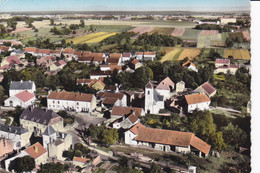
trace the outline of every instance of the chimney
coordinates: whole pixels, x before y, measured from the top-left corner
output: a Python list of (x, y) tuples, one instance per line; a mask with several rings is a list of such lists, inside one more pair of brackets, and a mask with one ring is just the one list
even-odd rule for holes
[(38, 153), (38, 148), (39, 147), (35, 146), (33, 148), (36, 153)]
[(116, 88), (116, 91), (114, 92), (118, 93), (119, 92), (119, 88), (117, 83), (115, 84)]

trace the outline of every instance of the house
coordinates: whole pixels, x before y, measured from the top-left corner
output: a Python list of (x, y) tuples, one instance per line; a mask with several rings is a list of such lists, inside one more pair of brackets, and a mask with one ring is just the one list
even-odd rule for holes
[(29, 92), (26, 90), (23, 91), (19, 93), (9, 97), (9, 98), (4, 101), (4, 105), (8, 107), (15, 107), (19, 106), (23, 108), (27, 108), (29, 106), (34, 104), (36, 100), (36, 98), (34, 94), (30, 92)]
[(154, 114), (158, 114), (160, 109), (164, 109), (164, 101), (170, 97), (174, 90), (174, 84), (169, 77), (168, 77), (159, 83), (156, 81), (149, 81), (147, 85), (146, 83), (145, 90), (145, 112), (148, 113)]
[(29, 80), (30, 81), (26, 81), (20, 80), (22, 81), (11, 81), (9, 91), (9, 96), (12, 96), (22, 92), (22, 91), (27, 90), (28, 92), (35, 93), (36, 91), (36, 87), (34, 82)]
[(145, 126), (140, 123), (138, 123), (129, 130), (125, 132), (125, 143), (131, 145), (139, 146), (144, 147), (153, 148), (157, 150), (168, 152), (172, 152), (171, 151), (184, 154), (187, 154), (192, 152), (197, 154), (200, 158), (202, 156), (207, 157), (210, 151), (211, 146), (205, 142), (194, 135), (193, 133), (170, 130), (161, 129), (149, 128)]
[(91, 64), (94, 58), (92, 56), (86, 55), (84, 56), (78, 57), (78, 62), (89, 64)]
[(185, 95), (185, 100), (187, 104), (186, 105), (186, 109), (188, 113), (192, 113), (195, 109), (200, 110), (209, 110), (210, 108), (210, 103), (211, 101), (207, 95), (203, 93), (194, 93), (196, 94)]
[(14, 150), (18, 150), (22, 148), (23, 147), (27, 146), (30, 142), (31, 133), (26, 129), (21, 127), (14, 126), (10, 126), (2, 124), (0, 124), (0, 138), (3, 138), (12, 140)]
[(183, 64), (182, 65), (182, 66), (194, 71), (198, 72), (198, 70), (194, 64), (188, 60), (188, 61)]
[(48, 109), (55, 110), (69, 110), (79, 112), (83, 112), (92, 113), (96, 107), (96, 97), (92, 94), (76, 93), (72, 92), (68, 92), (64, 90), (61, 92), (52, 91), (49, 95), (48, 94), (47, 101)]
[(131, 127), (140, 122), (140, 116), (139, 116), (134, 112), (129, 113), (131, 114), (126, 114), (122, 117), (116, 120), (113, 124), (113, 128), (120, 129), (120, 128), (127, 129), (131, 128)]
[(80, 157), (78, 157), (74, 156), (73, 159), (73, 164), (76, 166), (78, 166), (82, 168), (87, 166), (90, 165), (91, 161), (91, 160), (86, 158)]
[(141, 52), (136, 52), (135, 54), (135, 58), (139, 61), (143, 61), (143, 54), (145, 53)]
[(134, 107), (128, 107), (124, 106), (126, 107), (120, 106), (113, 106), (111, 114), (111, 118), (116, 118), (116, 119), (124, 117), (125, 115), (129, 115), (133, 113), (134, 112), (137, 117), (140, 117), (145, 115), (145, 113), (143, 109), (142, 108)]
[(50, 55), (57, 57), (60, 57), (61, 55), (62, 50), (61, 49), (59, 50), (55, 49), (57, 50), (50, 50)]
[(92, 71), (90, 77), (90, 79), (98, 79), (96, 80), (101, 79), (108, 77), (111, 77), (112, 73), (111, 71)]
[(11, 139), (7, 139), (3, 138), (0, 137), (0, 159), (1, 157), (13, 152), (13, 141)]
[(127, 106), (127, 98), (125, 94), (121, 93), (104, 92), (99, 92), (97, 95), (97, 97), (100, 101), (101, 99), (101, 106), (113, 107), (114, 105), (117, 106)]
[(67, 63), (63, 60), (59, 60), (61, 61), (58, 61), (54, 63), (50, 66), (50, 71), (57, 71), (57, 72), (61, 70), (65, 67)]
[(37, 48), (33, 47), (27, 47), (24, 49), (24, 53), (29, 53), (35, 56), (37, 55)]
[[(21, 67), (23, 66), (23, 64), (20, 59), (21, 58), (19, 58), (15, 55), (11, 56), (9, 56), (4, 58), (1, 63), (2, 71), (5, 69), (8, 69), (12, 67), (17, 70)], [(3, 68), (4, 67), (6, 68)]]
[(0, 47), (0, 53), (5, 52), (11, 51), (11, 47), (1, 46)]
[(48, 126), (42, 135), (43, 141), (43, 146), (48, 152), (48, 157), (56, 158), (59, 160), (64, 160), (64, 157), (63, 159), (62, 155), (65, 150), (69, 150), (73, 144), (73, 140), (71, 135), (66, 133), (60, 132), (55, 131), (55, 130), (52, 126)]
[(77, 79), (77, 85), (88, 85), (93, 81), (96, 79)]
[(109, 71), (114, 72), (116, 70), (118, 73), (122, 71), (122, 66), (114, 65), (100, 65), (99, 68), (100, 66), (100, 71)]
[(122, 54), (116, 53), (110, 54), (110, 57), (106, 60), (107, 64), (114, 65), (116, 65), (121, 66), (122, 58)]
[(97, 66), (105, 63), (105, 54), (103, 53), (92, 53), (88, 56), (92, 56), (93, 58), (92, 63)]
[(61, 117), (56, 113), (51, 110), (43, 109), (36, 107), (29, 107), (24, 110), (20, 116), (20, 123), (22, 127), (28, 129), (28, 130), (30, 133), (34, 133), (34, 136), (41, 136), (47, 127), (50, 125), (57, 131), (62, 131), (63, 129), (63, 118)]
[(201, 92), (205, 93), (208, 97), (213, 97), (216, 93), (216, 89), (208, 82), (206, 82), (204, 83), (193, 91), (197, 92)]
[(185, 89), (185, 82), (181, 81), (177, 83), (176, 84), (176, 93), (180, 93), (184, 91)]
[(43, 56), (41, 57), (45, 56), (50, 55), (51, 50), (49, 49), (38, 49), (36, 52), (36, 54), (39, 56)]
[(146, 61), (150, 60), (153, 61), (154, 61), (154, 60), (156, 56), (155, 52), (144, 52), (143, 56), (143, 60)]
[(134, 60), (131, 60), (129, 66), (133, 69), (135, 70), (143, 66), (143, 64), (136, 59), (132, 59)]
[(48, 156), (47, 150), (38, 142), (33, 145), (20, 152), (19, 154), (6, 160), (5, 161), (5, 166), (6, 170), (10, 170), (9, 166), (13, 160), (17, 159), (15, 158), (20, 158), (26, 156), (31, 156), (35, 161), (35, 165), (38, 166), (47, 162)]
[(83, 52), (81, 51), (76, 51), (73, 53), (76, 60), (80, 57), (81, 57)]
[(229, 74), (227, 73), (234, 75), (235, 75), (236, 72), (240, 66), (238, 65), (223, 65), (225, 66), (220, 66), (215, 69), (214, 72), (216, 74), (220, 73)]
[(37, 59), (36, 63), (37, 61), (37, 65), (39, 65), (39, 66), (48, 68), (49, 67), (56, 61), (56, 57), (52, 56), (45, 56), (45, 57), (38, 59)]
[(230, 65), (230, 59), (216, 59), (215, 63), (215, 67), (217, 68), (221, 66), (226, 66)]
[(103, 80), (98, 79), (100, 80), (94, 79), (77, 79), (77, 85), (83, 85), (81, 86), (88, 85), (88, 87), (95, 88), (93, 89), (99, 90), (103, 90), (106, 85), (101, 81)]
[(229, 23), (236, 23), (237, 22), (236, 18), (222, 18), (220, 19), (221, 21), (220, 20), (221, 25), (225, 25)]
[(75, 55), (74, 54), (75, 50), (71, 48), (65, 48), (62, 53), (64, 56), (66, 61), (68, 62), (69, 61), (73, 61), (71, 60), (75, 59)]
[(132, 54), (130, 53), (123, 53), (122, 56), (122, 62), (125, 62), (130, 61), (131, 57), (132, 59)]

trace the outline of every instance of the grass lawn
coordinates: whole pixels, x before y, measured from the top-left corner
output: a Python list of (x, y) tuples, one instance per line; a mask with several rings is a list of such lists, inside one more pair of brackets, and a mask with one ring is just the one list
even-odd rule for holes
[(95, 169), (94, 173), (105, 173), (107, 171), (104, 169), (99, 168)]
[(219, 109), (214, 109), (209, 111), (214, 114), (219, 114), (224, 115), (229, 118), (236, 118), (236, 116), (232, 115), (234, 114), (230, 112), (225, 110)]

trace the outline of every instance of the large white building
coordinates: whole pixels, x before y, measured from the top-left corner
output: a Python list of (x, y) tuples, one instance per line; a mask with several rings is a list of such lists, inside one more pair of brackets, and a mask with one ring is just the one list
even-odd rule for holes
[(52, 91), (48, 96), (47, 101), (48, 109), (53, 110), (69, 110), (79, 112), (85, 112), (89, 113), (93, 112), (96, 107), (96, 97), (92, 94), (76, 93), (70, 92), (66, 92), (64, 89), (62, 92), (58, 92)]
[(166, 78), (158, 84), (158, 82), (154, 81), (149, 81), (145, 88), (145, 112), (148, 113), (154, 114), (158, 114), (160, 109), (164, 109), (164, 101), (170, 97), (174, 90), (174, 84), (168, 76), (167, 78)]
[(9, 90), (9, 96), (12, 96), (21, 92), (25, 90), (29, 91), (27, 92), (35, 93), (36, 91), (36, 86), (34, 82), (32, 81), (26, 81), (20, 80), (22, 81), (11, 81), (10, 87)]
[(199, 157), (204, 156), (206, 157), (209, 153), (211, 146), (209, 145), (205, 142), (194, 135), (194, 133), (169, 130), (161, 129), (149, 128), (145, 126), (140, 123), (138, 123), (129, 130), (125, 132), (125, 143), (131, 145), (139, 146), (144, 147), (155, 148), (155, 149), (167, 152), (172, 151), (179, 153), (186, 154), (192, 152), (196, 153)]
[(19, 106), (23, 108), (27, 108), (29, 106), (34, 104), (36, 100), (36, 98), (34, 94), (30, 92), (29, 92), (26, 90), (23, 91), (17, 94), (11, 96), (7, 99), (4, 101), (4, 105), (8, 107), (15, 107)]
[(197, 109), (198, 110), (209, 110), (210, 108), (210, 103), (211, 101), (207, 95), (203, 93), (194, 93), (196, 94), (185, 95), (185, 99), (187, 104), (187, 107), (186, 108), (188, 113), (192, 113), (193, 111)]

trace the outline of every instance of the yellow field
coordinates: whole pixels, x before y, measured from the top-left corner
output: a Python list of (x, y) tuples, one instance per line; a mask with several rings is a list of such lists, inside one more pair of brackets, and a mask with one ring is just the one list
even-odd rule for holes
[(99, 32), (98, 32), (96, 33), (90, 34), (82, 36), (76, 37), (71, 39), (67, 39), (66, 42), (69, 43), (72, 41), (74, 44), (85, 43), (96, 43), (101, 41), (106, 38), (116, 34), (116, 33)]
[(225, 49), (224, 57), (227, 58), (229, 58), (229, 56), (232, 56), (234, 60), (235, 59), (250, 60), (250, 54), (248, 50), (246, 49)]
[(183, 48), (165, 48), (167, 49), (162, 50), (166, 52), (165, 57), (164, 55), (160, 61), (163, 62), (173, 60), (178, 60), (178, 59), (180, 55), (183, 50)]
[(97, 37), (84, 42), (82, 43), (96, 43), (100, 42), (105, 39), (112, 36), (118, 34), (116, 33), (105, 33), (107, 34), (103, 35)]
[(200, 54), (201, 50), (202, 49), (194, 48), (184, 48), (184, 49), (178, 59), (178, 60), (182, 60), (186, 58), (187, 57), (191, 60), (195, 58)]

